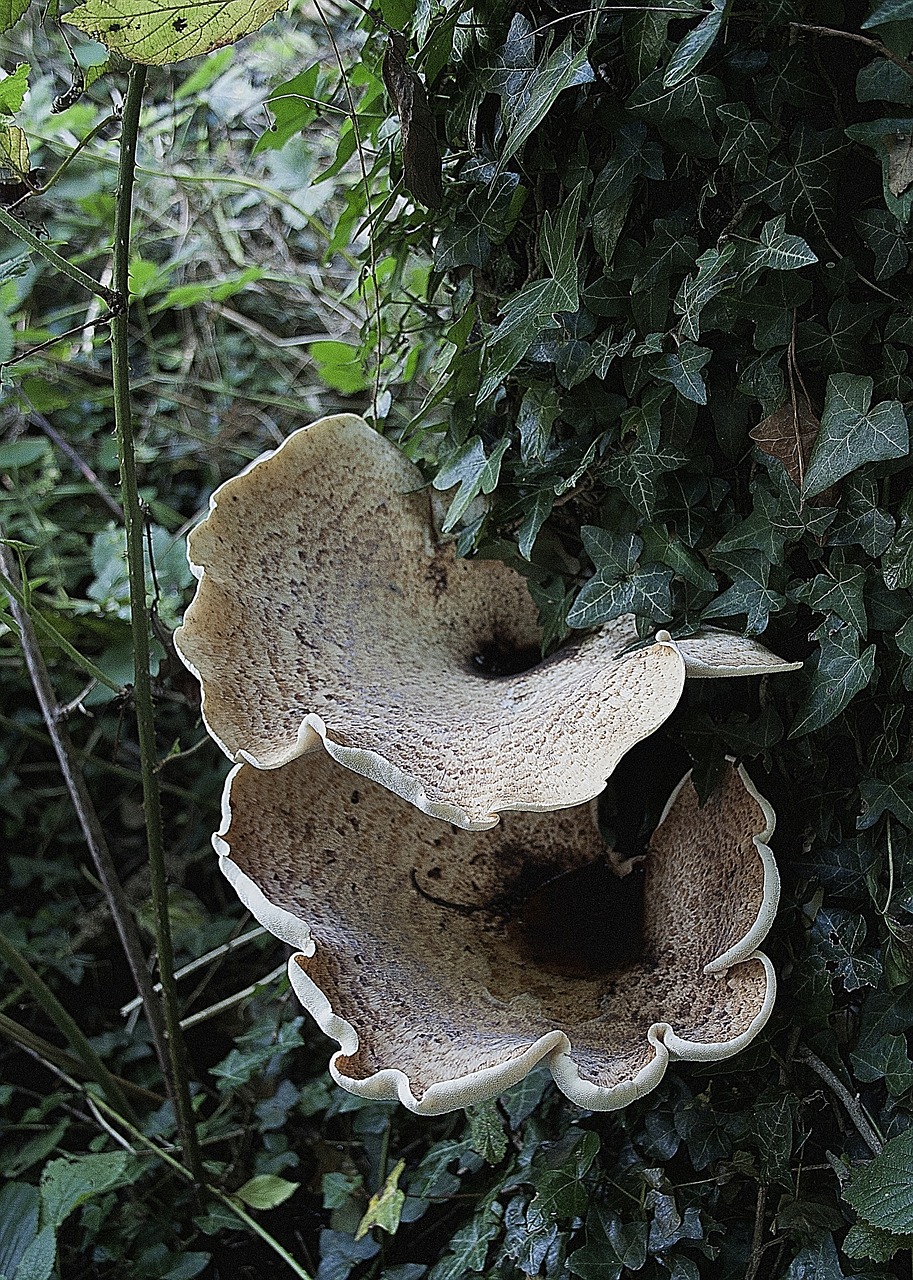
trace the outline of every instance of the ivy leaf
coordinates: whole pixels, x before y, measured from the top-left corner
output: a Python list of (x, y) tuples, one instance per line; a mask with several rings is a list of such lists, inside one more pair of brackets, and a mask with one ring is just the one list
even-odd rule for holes
[(712, 9), (702, 20), (679, 44), (674, 51), (667, 65), (663, 79), (664, 88), (674, 88), (694, 72), (715, 41), (720, 31), (727, 0), (712, 0)]
[(804, 1248), (796, 1255), (783, 1275), (783, 1280), (848, 1280), (841, 1266), (833, 1236), (828, 1232), (815, 1243)]
[(4, 32), (14, 25), (25, 13), (30, 6), (31, 0), (0, 0), (0, 33)]
[(753, 1108), (752, 1125), (757, 1142), (761, 1179), (766, 1184), (782, 1181), (785, 1186), (790, 1186), (790, 1170), (793, 1142), (792, 1101), (788, 1093), (770, 1091), (756, 1101)]
[(521, 462), (542, 459), (549, 441), (553, 424), (560, 414), (560, 402), (558, 393), (554, 388), (544, 384), (535, 383), (529, 387), (524, 394), (518, 414), (517, 425), (520, 434)]
[(405, 1192), (398, 1187), (399, 1179), (405, 1167), (405, 1160), (400, 1160), (389, 1173), (382, 1187), (371, 1197), (367, 1209), (356, 1230), (354, 1237), (359, 1242), (373, 1226), (386, 1231), (392, 1235), (398, 1230), (403, 1205), (405, 1201)]
[(735, 253), (735, 246), (729, 242), (720, 249), (708, 249), (696, 261), (697, 273), (684, 281), (675, 300), (674, 312), (682, 317), (679, 328), (684, 338), (695, 340), (699, 337), (701, 312), (707, 303), (736, 279), (736, 271), (728, 266)]
[(875, 1039), (869, 1039), (861, 1043), (850, 1055), (853, 1070), (858, 1079), (865, 1082), (884, 1080), (887, 1091), (893, 1097), (898, 1098), (908, 1093), (913, 1085), (913, 1064), (908, 1057), (906, 1036), (902, 1034), (885, 1034)]
[(825, 634), (822, 639), (818, 666), (812, 677), (808, 692), (790, 731), (789, 738), (796, 738), (823, 727), (839, 715), (859, 692), (868, 686), (874, 676), (876, 645), (871, 645), (860, 654), (858, 633), (852, 627), (844, 626), (834, 632)]
[(285, 6), (285, 0), (199, 0), (189, 3), (185, 0), (86, 0), (63, 19), (130, 61), (152, 65), (177, 62), (232, 43), (256, 30)]
[(885, 812), (889, 812), (913, 832), (913, 763), (901, 762), (888, 765), (882, 778), (871, 777), (860, 782), (859, 789), (863, 804), (863, 809), (855, 824), (858, 830), (868, 829), (875, 825)]
[(508, 1140), (500, 1113), (494, 1101), (490, 1101), (468, 1108), (466, 1113), (470, 1132), (469, 1140), (471, 1148), (489, 1164), (497, 1164), (504, 1158), (508, 1147)]
[(885, 0), (862, 24), (862, 28), (866, 29), (892, 22), (904, 21), (913, 18), (913, 0)]
[(428, 1280), (465, 1280), (466, 1275), (483, 1271), (491, 1242), (500, 1234), (502, 1228), (503, 1208), (497, 1200), (486, 1198), (481, 1207), (465, 1225), (455, 1232), (449, 1243), (450, 1252), (435, 1265), (428, 1274)]
[(702, 618), (729, 617), (741, 614), (747, 615), (747, 634), (756, 635), (765, 631), (770, 613), (781, 610), (786, 602), (783, 596), (768, 586), (771, 564), (762, 553), (748, 550), (737, 553), (713, 554), (713, 561), (732, 578), (732, 585), (703, 612)]
[(840, 980), (847, 991), (854, 991), (864, 986), (876, 986), (882, 972), (881, 964), (873, 955), (863, 953), (862, 949), (867, 933), (867, 926), (861, 915), (838, 908), (822, 908), (817, 912), (812, 929), (812, 935), (818, 943), (826, 963)]
[(529, 562), (537, 538), (543, 524), (551, 513), (555, 499), (554, 493), (547, 491), (539, 491), (534, 496), (528, 508), (517, 534), (518, 548), (522, 557)]
[(452, 530), (479, 493), (490, 494), (498, 482), (501, 463), (510, 441), (509, 437), (503, 438), (488, 457), (480, 437), (472, 436), (438, 472), (433, 481), (434, 488), (443, 492), (459, 484), (458, 490), (452, 501), (442, 526), (442, 532), (446, 533)]
[(891, 1139), (874, 1159), (855, 1173), (843, 1193), (845, 1200), (872, 1226), (902, 1235), (913, 1234), (913, 1178), (909, 1175), (913, 1164), (913, 1128), (909, 1128), (898, 1136)]
[(638, 567), (638, 559), (643, 547), (643, 541), (636, 535), (620, 536), (592, 526), (584, 526), (581, 532), (586, 549), (598, 571), (581, 590), (566, 620), (571, 628), (585, 628), (603, 623), (630, 612), (647, 616), (656, 621), (668, 621), (671, 616), (671, 569), (653, 564)]
[(654, 374), (657, 379), (671, 383), (683, 398), (694, 403), (703, 405), (707, 403), (707, 387), (701, 375), (701, 371), (710, 359), (712, 353), (709, 348), (700, 347), (691, 342), (687, 341), (682, 343), (677, 352), (664, 355), (654, 369)]
[(821, 493), (865, 463), (904, 457), (909, 451), (909, 430), (903, 408), (899, 401), (883, 401), (871, 408), (873, 382), (872, 378), (851, 374), (832, 374), (828, 380), (820, 433), (811, 458), (804, 489), (805, 497), (811, 497)]
[(498, 165), (499, 171), (515, 155), (547, 113), (559, 94), (570, 87), (591, 82), (595, 76), (587, 60), (586, 47), (574, 51), (572, 37), (568, 36), (558, 48), (538, 62), (535, 61), (535, 40), (530, 23), (524, 15), (515, 14), (505, 44), (498, 56), (498, 65), (488, 79), (488, 86), (502, 95), (501, 112), (507, 135)]
[(891, 117), (850, 126), (845, 131), (848, 137), (870, 148), (881, 162), (884, 200), (888, 208), (902, 223), (906, 223), (913, 208), (913, 132), (910, 119), (905, 117)]
[(805, 603), (821, 614), (831, 612), (855, 629), (864, 639), (867, 633), (867, 620), (864, 601), (864, 589), (867, 573), (861, 566), (836, 564), (832, 570), (832, 576), (819, 574), (809, 582), (804, 583), (790, 593), (791, 598)]
[(573, 1130), (554, 1144), (543, 1144), (534, 1158), (530, 1178), (537, 1192), (533, 1205), (538, 1216), (546, 1221), (583, 1215), (586, 1210), (590, 1195), (583, 1180), (600, 1149), (600, 1136), (592, 1131)]
[(484, 228), (478, 222), (470, 222), (459, 218), (454, 222), (443, 228), (435, 243), (434, 259), (435, 269), (439, 271), (449, 270), (460, 266), (469, 265), (480, 267), (487, 261), (491, 250), (491, 242)]
[(762, 228), (759, 246), (752, 255), (751, 265), (755, 267), (764, 267), (776, 270), (793, 270), (810, 265), (819, 260), (802, 237), (787, 233), (785, 229), (786, 215), (782, 214), (778, 218), (767, 221)]

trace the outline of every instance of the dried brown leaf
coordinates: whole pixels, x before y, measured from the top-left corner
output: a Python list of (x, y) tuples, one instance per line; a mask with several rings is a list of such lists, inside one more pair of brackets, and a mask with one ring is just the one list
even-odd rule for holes
[(441, 178), (442, 162), (432, 114), (430, 110), (424, 85), (407, 61), (407, 46), (402, 36), (394, 32), (389, 36), (382, 67), (384, 82), (401, 124), (404, 184), (414, 197), (430, 208), (439, 208), (443, 199)]
[(814, 446), (820, 427), (820, 422), (805, 399), (799, 395), (795, 402), (788, 400), (749, 432), (750, 437), (764, 453), (781, 461), (794, 483), (801, 488), (809, 457)]

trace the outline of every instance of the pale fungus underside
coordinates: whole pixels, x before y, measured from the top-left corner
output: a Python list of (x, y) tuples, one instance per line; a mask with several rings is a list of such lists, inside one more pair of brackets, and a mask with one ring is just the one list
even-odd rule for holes
[(212, 495), (210, 515), (190, 535), (189, 556), (200, 585), (176, 638), (178, 652), (202, 682), (206, 726), (231, 759), (273, 769), (322, 744), (338, 763), (388, 788), (436, 818), (478, 831), (492, 826), (501, 812), (553, 810), (583, 803), (599, 793), (621, 757), (666, 720), (680, 699), (686, 674), (711, 677), (792, 670), (756, 642), (715, 629), (676, 643), (661, 631), (654, 642), (638, 648), (633, 617), (624, 616), (540, 659), (541, 630), (524, 578), (499, 561), (461, 559), (436, 537), (430, 498), (419, 470), (394, 446), (353, 415), (338, 415), (299, 430)]
[(418, 1113), (435, 1114), (495, 1096), (544, 1059), (562, 1090), (583, 1107), (614, 1110), (656, 1087), (671, 1059), (717, 1060), (739, 1051), (762, 1028), (772, 1006), (776, 982), (768, 959), (756, 950), (774, 920), (779, 884), (768, 842), (774, 815), (742, 770), (730, 765), (718, 789), (701, 808), (688, 777), (677, 787), (644, 859), (642, 924), (629, 935), (627, 954), (605, 952), (619, 909), (615, 861), (599, 835), (594, 803), (551, 814), (509, 813), (492, 831), (468, 832), (422, 813), (382, 787), (338, 767), (318, 751), (269, 772), (241, 764), (227, 782), (222, 827), (214, 839), (224, 871), (256, 919), (295, 948), (289, 973), (300, 1000), (340, 1048), (331, 1061), (332, 1076), (345, 1088), (367, 1097), (396, 1098)]

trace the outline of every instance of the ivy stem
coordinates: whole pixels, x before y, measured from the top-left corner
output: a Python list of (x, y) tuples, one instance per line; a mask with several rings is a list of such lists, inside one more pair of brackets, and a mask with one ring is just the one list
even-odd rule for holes
[(0, 226), (28, 246), (42, 257), (53, 267), (93, 294), (102, 297), (110, 306), (113, 302), (113, 292), (88, 275), (41, 241), (32, 231), (17, 219), (13, 217), (4, 209), (0, 209)]
[(149, 625), (146, 600), (144, 525), (138, 489), (131, 403), (128, 337), (130, 230), (138, 132), (146, 68), (135, 63), (130, 70), (124, 106), (115, 212), (112, 282), (116, 302), (110, 323), (115, 430), (120, 460), (120, 475), (126, 537), (135, 674), (134, 690), (154, 924), (167, 1044), (178, 1130), (187, 1165), (196, 1181), (202, 1182), (203, 1171), (190, 1097), (187, 1059), (180, 1021), (169, 914), (150, 663)]
[(112, 1102), (125, 1110), (127, 1114), (132, 1116), (133, 1112), (120, 1086), (93, 1048), (82, 1031), (45, 982), (8, 938), (0, 931), (0, 957), (14, 972), (35, 1000), (68, 1041), (86, 1073), (97, 1082)]

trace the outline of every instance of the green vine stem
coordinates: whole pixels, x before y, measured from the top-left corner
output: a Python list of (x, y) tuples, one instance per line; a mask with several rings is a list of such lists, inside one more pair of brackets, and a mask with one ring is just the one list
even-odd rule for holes
[(93, 294), (101, 297), (111, 306), (115, 300), (112, 291), (75, 266), (44, 243), (22, 223), (10, 215), (6, 210), (0, 209), (0, 226), (28, 246), (42, 257), (53, 267)]
[(96, 1080), (110, 1100), (132, 1116), (133, 1111), (118, 1083), (95, 1051), (82, 1031), (45, 982), (13, 944), (4, 934), (0, 932), (0, 959), (11, 968), (31, 995), (68, 1041), (87, 1074)]
[(132, 418), (128, 343), (130, 227), (139, 120), (147, 68), (137, 64), (131, 68), (124, 107), (115, 213), (112, 283), (117, 301), (111, 323), (112, 376), (116, 436), (120, 458), (120, 473), (126, 535), (135, 672), (134, 689), (155, 931), (165, 1022), (178, 1129), (187, 1164), (195, 1180), (202, 1181), (203, 1171), (190, 1096), (187, 1060), (180, 1020), (169, 915), (150, 664), (149, 624), (146, 602), (144, 527), (138, 490)]

